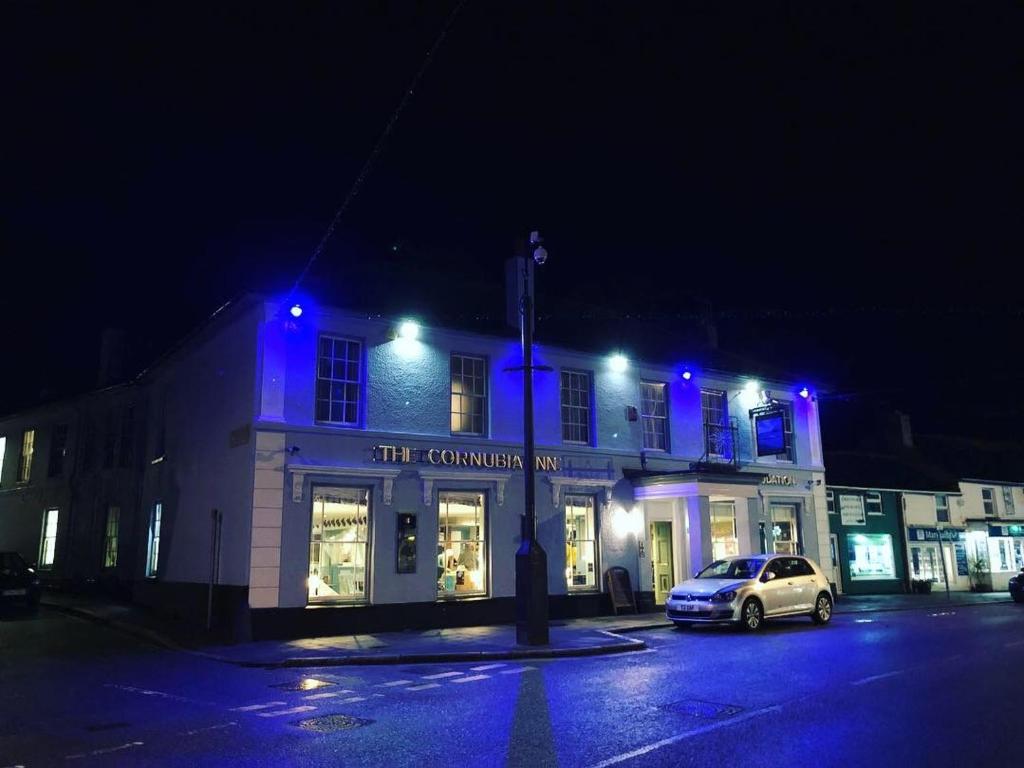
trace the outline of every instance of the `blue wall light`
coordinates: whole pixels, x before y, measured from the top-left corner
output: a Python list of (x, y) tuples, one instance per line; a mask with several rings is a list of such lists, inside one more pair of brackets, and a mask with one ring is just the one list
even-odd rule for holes
[(303, 310), (302, 306), (298, 303), (295, 303), (289, 310), (292, 317), (297, 318), (301, 317)]
[(800, 389), (798, 393), (801, 398), (807, 399), (810, 394), (809, 390), (806, 386)]
[(687, 368), (682, 373), (682, 378), (686, 381), (691, 381), (693, 374), (691, 370)]

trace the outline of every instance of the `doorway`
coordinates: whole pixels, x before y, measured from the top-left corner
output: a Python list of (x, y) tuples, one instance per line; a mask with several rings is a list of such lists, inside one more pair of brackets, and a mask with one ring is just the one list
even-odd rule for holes
[(843, 593), (841, 570), (839, 558), (839, 551), (838, 538), (837, 534), (830, 533), (830, 546), (831, 568), (831, 581), (835, 584), (837, 593)]
[(653, 580), (653, 588), (656, 605), (664, 605), (674, 582), (674, 568), (672, 548), (672, 523), (665, 521), (651, 522), (650, 528)]
[(797, 506), (788, 504), (771, 504), (771, 518), (773, 538), (773, 550), (775, 554), (787, 554), (796, 555), (801, 554), (798, 525)]

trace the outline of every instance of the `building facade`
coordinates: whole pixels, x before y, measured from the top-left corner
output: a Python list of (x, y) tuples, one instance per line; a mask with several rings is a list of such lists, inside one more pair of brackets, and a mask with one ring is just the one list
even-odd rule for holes
[(966, 479), (959, 482), (962, 493), (962, 511), (966, 533), (966, 543), (970, 573), (973, 587), (980, 590), (1006, 591), (1010, 578), (1024, 569), (1024, 483), (975, 479)]
[[(506, 621), (513, 617), (514, 556), (520, 540), (523, 508), (521, 355), (518, 340), (411, 325), (402, 334), (396, 321), (355, 316), (327, 307), (308, 307), (296, 318), (280, 303), (249, 297), (223, 311), (119, 395), (119, 414), (131, 405), (134, 499), (101, 502), (103, 487), (84, 488), (82, 498), (51, 502), (61, 511), (53, 526), (31, 482), (5, 486), (21, 452), (21, 424), (5, 422), (4, 510), (15, 499), (36, 516), (38, 541), (24, 533), (16, 548), (40, 549), (58, 570), (73, 563), (65, 519), (87, 506), (119, 507), (119, 521), (133, 532), (120, 538), (118, 565), (136, 600), (194, 622), (208, 621), (236, 637), (274, 637)], [(592, 615), (610, 610), (604, 574), (615, 565), (626, 569), (642, 606), (662, 604), (670, 586), (721, 555), (748, 552), (793, 552), (819, 559), (830, 545), (816, 397), (798, 382), (772, 381), (537, 345), (535, 383), (538, 539), (548, 555), (548, 589), (553, 616)], [(87, 430), (76, 425), (67, 444)], [(100, 537), (97, 521), (88, 536)]]
[(907, 574), (901, 492), (890, 490), (836, 486), (829, 484), (826, 491), (826, 500), (830, 532), (830, 556), (827, 563), (838, 570), (837, 587), (845, 594), (880, 594), (905, 592), (907, 587)]

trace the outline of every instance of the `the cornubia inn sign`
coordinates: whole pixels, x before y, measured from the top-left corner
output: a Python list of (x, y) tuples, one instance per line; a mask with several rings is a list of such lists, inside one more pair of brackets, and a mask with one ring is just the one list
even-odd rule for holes
[[(372, 448), (374, 461), (384, 463), (423, 463), (437, 465), (490, 469), (523, 470), (523, 461), (521, 456), (516, 454), (432, 448), (417, 448), (389, 445), (377, 445)], [(561, 470), (561, 457), (546, 455), (536, 455), (535, 460), (535, 471), (544, 471), (557, 472)]]

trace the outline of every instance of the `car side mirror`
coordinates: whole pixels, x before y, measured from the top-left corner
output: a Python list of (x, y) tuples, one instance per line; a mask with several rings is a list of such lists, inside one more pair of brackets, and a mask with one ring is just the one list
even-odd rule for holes
[(776, 578), (777, 574), (773, 571), (766, 571), (761, 580), (766, 583)]

